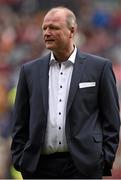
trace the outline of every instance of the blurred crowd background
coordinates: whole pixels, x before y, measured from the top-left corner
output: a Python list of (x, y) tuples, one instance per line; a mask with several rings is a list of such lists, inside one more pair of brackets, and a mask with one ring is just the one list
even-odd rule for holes
[[(77, 17), (78, 21), (78, 32), (75, 38), (75, 42), (80, 49), (80, 51), (91, 53), (108, 58), (112, 61), (113, 67), (117, 82), (117, 88), (118, 88), (120, 107), (121, 105), (121, 0), (43, 0), (0, 0), (0, 178), (6, 179), (9, 178), (13, 179), (16, 178), (21, 178), (20, 174), (12, 166), (10, 153), (11, 135), (12, 120), (11, 117), (16, 92), (16, 88), (18, 80), (20, 67), (23, 63), (36, 59), (38, 57), (45, 55), (47, 52), (43, 42), (41, 28), (42, 20), (47, 10), (51, 8), (59, 5), (68, 7), (74, 11)], [(113, 173), (112, 178), (121, 178), (121, 144), (119, 146), (117, 154), (112, 173)]]

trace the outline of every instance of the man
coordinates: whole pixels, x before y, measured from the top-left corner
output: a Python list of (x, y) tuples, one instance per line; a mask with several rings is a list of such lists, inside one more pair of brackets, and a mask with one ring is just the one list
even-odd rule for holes
[(63, 7), (57, 7), (50, 10), (45, 16), (42, 27), (45, 44), (47, 49), (51, 50), (50, 54), (44, 57), (23, 65), (21, 69), (17, 92), (13, 117), (14, 124), (12, 138), (13, 136), (12, 147), (11, 145), (13, 162), (16, 169), (22, 172), (23, 178), (63, 178), (67, 179), (80, 178), (102, 178), (103, 175), (111, 175), (111, 171), (115, 156), (119, 140), (119, 129), (120, 123), (118, 97), (116, 88), (115, 79), (112, 69), (111, 63), (109, 60), (99, 57), (83, 53), (79, 51), (74, 44), (74, 37), (77, 27), (76, 18), (72, 11)]

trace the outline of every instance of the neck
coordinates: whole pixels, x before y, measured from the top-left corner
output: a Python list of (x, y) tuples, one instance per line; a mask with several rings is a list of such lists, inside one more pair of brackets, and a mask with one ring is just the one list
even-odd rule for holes
[(63, 62), (67, 60), (68, 60), (68, 59), (73, 52), (75, 47), (73, 46), (68, 50), (66, 49), (62, 51), (54, 52), (53, 53), (55, 57), (55, 59), (59, 62)]

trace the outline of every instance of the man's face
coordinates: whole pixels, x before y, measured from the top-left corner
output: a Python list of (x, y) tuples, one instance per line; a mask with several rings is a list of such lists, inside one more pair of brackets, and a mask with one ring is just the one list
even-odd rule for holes
[(55, 52), (62, 51), (68, 47), (72, 36), (71, 35), (71, 30), (68, 28), (66, 20), (66, 14), (63, 12), (56, 12), (54, 13), (50, 12), (45, 16), (42, 27), (44, 40), (45, 42), (46, 48), (51, 50)]

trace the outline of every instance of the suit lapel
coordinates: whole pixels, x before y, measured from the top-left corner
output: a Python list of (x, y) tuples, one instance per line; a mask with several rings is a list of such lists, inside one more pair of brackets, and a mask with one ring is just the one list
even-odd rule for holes
[(73, 71), (71, 81), (69, 94), (68, 99), (67, 105), (67, 109), (66, 113), (67, 111), (67, 115), (69, 111), (75, 95), (76, 93), (76, 91), (79, 85), (79, 82), (81, 82), (81, 79), (83, 75), (84, 66), (86, 58), (85, 57), (85, 56), (80, 53), (78, 49), (75, 62)]
[(48, 74), (49, 70), (49, 67), (50, 55), (46, 55), (48, 56), (44, 57), (42, 61), (44, 62), (42, 62), (43, 64), (41, 68), (41, 72), (42, 74), (41, 83), (42, 92), (43, 104), (45, 113), (47, 114), (48, 108), (48, 87), (49, 73)]

